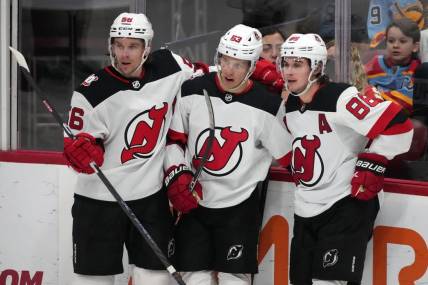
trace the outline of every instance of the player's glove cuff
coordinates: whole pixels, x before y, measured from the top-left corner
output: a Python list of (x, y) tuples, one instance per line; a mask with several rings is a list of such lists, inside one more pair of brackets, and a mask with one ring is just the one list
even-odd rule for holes
[(193, 173), (188, 166), (181, 164), (181, 165), (172, 167), (168, 170), (164, 180), (167, 191), (168, 198), (175, 209), (182, 213), (186, 213), (195, 208), (198, 207), (198, 201), (203, 198), (202, 195), (202, 188), (199, 182), (195, 182), (194, 192), (190, 192), (190, 185), (193, 180)]
[(379, 176), (383, 176), (386, 170), (386, 168), (388, 160), (383, 156), (378, 154), (372, 153), (362, 153), (360, 154), (359, 154), (355, 169), (357, 170), (364, 171), (369, 171), (375, 175)]
[(387, 160), (384, 156), (372, 153), (363, 153), (358, 156), (356, 164), (355, 171), (354, 175), (351, 181), (351, 195), (356, 198), (362, 200), (369, 200), (375, 197), (378, 192), (382, 190), (384, 181), (384, 174), (386, 170)]
[(169, 168), (166, 172), (167, 174), (164, 179), (164, 183), (166, 188), (172, 183), (179, 177), (183, 174), (186, 173), (190, 174), (193, 178), (193, 173), (191, 169), (187, 165), (181, 164), (178, 166), (174, 166)]

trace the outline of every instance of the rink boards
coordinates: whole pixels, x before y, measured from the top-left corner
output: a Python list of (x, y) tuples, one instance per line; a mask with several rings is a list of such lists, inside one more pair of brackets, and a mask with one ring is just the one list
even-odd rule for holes
[[(72, 171), (62, 164), (62, 159), (58, 156), (38, 156), (30, 153), (10, 154), (2, 153), (0, 159), (0, 285), (31, 284), (36, 285), (55, 284), (68, 285), (71, 274), (71, 208), (75, 175)], [(363, 280), (363, 284), (428, 284), (427, 268), (428, 264), (428, 183), (388, 179), (386, 183), (384, 201), (377, 220), (373, 238), (367, 249), (367, 257)], [(255, 284), (266, 284), (284, 285), (288, 284), (288, 256), (293, 224), (293, 209), (292, 202), (294, 186), (288, 174), (280, 169), (271, 169), (259, 249), (260, 272), (255, 278)], [(127, 272), (117, 278), (117, 284), (127, 284)]]

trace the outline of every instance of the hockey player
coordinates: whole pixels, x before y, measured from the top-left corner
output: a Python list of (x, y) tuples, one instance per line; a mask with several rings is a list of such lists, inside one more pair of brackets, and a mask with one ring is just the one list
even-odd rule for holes
[[(266, 87), (249, 79), (262, 48), (261, 33), (257, 30), (241, 24), (230, 29), (220, 40), (215, 58), (218, 71), (207, 74), (184, 83), (181, 90), (181, 98), (177, 102), (168, 138), (172, 142), (167, 147), (166, 163), (169, 167), (166, 183), (169, 198), (175, 209), (184, 213), (179, 221), (175, 230), (175, 257), (177, 269), (182, 271), (183, 278), (188, 285), (214, 284), (213, 272), (218, 272), (218, 284), (251, 284), (251, 274), (257, 273), (257, 247), (260, 222), (258, 193), (255, 189), (258, 182), (265, 179), (273, 156), (282, 165), (289, 165), (290, 137), (281, 123), (283, 115), (276, 117), (282, 109), (280, 96), (268, 92)], [(204, 166), (196, 191), (201, 200), (199, 205), (188, 189), (193, 176), (192, 172), (197, 168), (208, 144), (209, 116), (203, 93), (204, 89), (208, 91), (213, 106), (215, 121), (215, 134), (206, 164)]]
[[(355, 87), (342, 83), (330, 83), (323, 73), (327, 58), (326, 46), (318, 34), (292, 34), (282, 46), (281, 59), (278, 64), (285, 81), (285, 88), (291, 93), (286, 104), (286, 125), (293, 138), (291, 166), (293, 178), (298, 186), (295, 195), (295, 214), (290, 263), (290, 282), (296, 285), (317, 284), (360, 284), (362, 276), (367, 243), (372, 234), (374, 221), (379, 208), (378, 195), (383, 186), (383, 177), (388, 161), (398, 154), (408, 151), (412, 137), (413, 129), (412, 124), (398, 104), (380, 99), (373, 93), (360, 94)], [(370, 146), (365, 148), (370, 139)]]
[(73, 262), (75, 275), (72, 285), (101, 285), (114, 284), (114, 275), (123, 272), (122, 264), (123, 244), (127, 249), (130, 263), (135, 265), (132, 274), (134, 284), (169, 284), (170, 280), (169, 275), (152, 250), (133, 226), (114, 199), (96, 175), (87, 175), (94, 172), (88, 163), (95, 160), (121, 196), (125, 200), (160, 248), (166, 253), (170, 239), (173, 221), (170, 211), (166, 191), (162, 191), (163, 181), (163, 165), (166, 135), (171, 120), (173, 103), (183, 81), (189, 79), (194, 72), (192, 64), (167, 50), (160, 50), (150, 53), (153, 32), (151, 24), (144, 14), (122, 13), (114, 21), (110, 30), (109, 46), (111, 65), (104, 68), (89, 76), (73, 94), (69, 116), (69, 127), (76, 132), (76, 139), (64, 138), (64, 154), (71, 166), (79, 173), (75, 193), (72, 211), (73, 219)]

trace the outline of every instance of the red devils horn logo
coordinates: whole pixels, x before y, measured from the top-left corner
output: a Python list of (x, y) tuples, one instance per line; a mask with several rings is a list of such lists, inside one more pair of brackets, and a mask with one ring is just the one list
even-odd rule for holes
[(126, 147), (122, 149), (121, 158), (121, 162), (124, 163), (130, 160), (138, 158), (147, 158), (153, 155), (153, 151), (163, 136), (160, 136), (163, 132), (165, 117), (168, 110), (168, 104), (164, 102), (162, 107), (157, 110), (155, 105), (149, 110), (144, 111), (133, 118), (126, 128), (125, 135), (125, 141)]
[(319, 137), (313, 135), (313, 139), (309, 139), (305, 136), (297, 139), (293, 142), (293, 152), (292, 163), (293, 179), (298, 182), (305, 186), (310, 187), (316, 185), (322, 177), (324, 170), (324, 165), (318, 150), (320, 148), (321, 144)]
[[(236, 132), (231, 130), (231, 127), (224, 128), (215, 128), (215, 136), (212, 143), (212, 147), (207, 160), (204, 166), (204, 171), (215, 176), (223, 176), (232, 172), (240, 163), (243, 153), (242, 143), (248, 139), (248, 132), (246, 129), (242, 129)], [(193, 166), (198, 167), (201, 158), (205, 152), (208, 142), (208, 137), (209, 129), (205, 129), (199, 136), (196, 141), (195, 148), (195, 152), (197, 155), (193, 160)]]

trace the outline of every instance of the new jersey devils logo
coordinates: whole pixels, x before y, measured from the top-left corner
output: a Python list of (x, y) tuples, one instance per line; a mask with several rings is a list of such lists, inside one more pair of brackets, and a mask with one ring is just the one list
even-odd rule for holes
[(324, 165), (318, 150), (320, 148), (321, 144), (319, 137), (313, 135), (313, 139), (309, 139), (305, 135), (304, 137), (298, 138), (293, 142), (293, 152), (292, 163), (293, 177), (295, 181), (297, 181), (303, 185), (309, 187), (316, 185), (322, 177), (324, 170)]
[[(245, 128), (235, 132), (231, 130), (231, 127), (221, 128), (217, 127), (215, 130), (215, 136), (213, 139), (211, 151), (209, 154), (207, 161), (204, 166), (204, 171), (215, 176), (223, 176), (232, 172), (240, 163), (243, 153), (242, 143), (248, 139), (248, 132)], [(197, 167), (201, 158), (205, 152), (208, 142), (209, 129), (206, 129), (201, 132), (196, 141), (195, 146), (195, 153), (198, 155), (193, 160), (193, 165)]]
[(155, 105), (150, 109), (143, 112), (134, 117), (127, 126), (125, 132), (125, 141), (126, 147), (122, 150), (121, 157), (121, 162), (123, 163), (136, 158), (147, 158), (153, 155), (153, 151), (161, 138), (159, 134), (163, 132), (165, 117), (168, 110), (168, 104), (164, 102), (162, 107), (157, 110)]
[(323, 256), (323, 266), (324, 268), (333, 266), (338, 262), (339, 258), (339, 253), (338, 249), (331, 249), (327, 251), (326, 251)]

